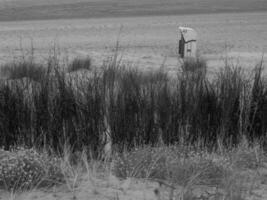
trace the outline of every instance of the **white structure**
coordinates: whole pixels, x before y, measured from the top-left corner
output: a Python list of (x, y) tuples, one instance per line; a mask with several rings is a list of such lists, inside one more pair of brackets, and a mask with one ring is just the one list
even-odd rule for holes
[(195, 30), (191, 28), (185, 27), (179, 27), (179, 29), (181, 33), (181, 38), (179, 41), (179, 53), (181, 57), (182, 58), (186, 58), (191, 57), (195, 58), (196, 57), (197, 43), (197, 34)]

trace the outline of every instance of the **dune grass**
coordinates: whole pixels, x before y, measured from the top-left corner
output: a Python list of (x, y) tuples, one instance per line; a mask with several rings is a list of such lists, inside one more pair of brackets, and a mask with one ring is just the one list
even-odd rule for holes
[[(77, 58), (64, 65), (54, 56), (50, 57), (47, 63), (38, 63), (31, 59), (11, 62), (1, 66), (1, 74), (5, 79), (0, 80), (0, 198), (2, 189), (10, 193), (10, 199), (20, 199), (20, 193), (30, 193), (36, 190), (45, 189), (51, 192), (54, 188), (63, 186), (71, 195), (71, 199), (77, 199), (80, 192), (90, 193), (91, 187), (96, 196), (102, 192), (100, 188), (108, 188), (104, 193), (112, 198), (114, 194), (108, 192), (110, 188), (123, 192), (127, 197), (129, 188), (128, 180), (137, 180), (156, 183), (153, 199), (182, 199), (186, 200), (211, 199), (244, 200), (253, 195), (253, 191), (260, 185), (267, 183), (266, 167), (267, 87), (266, 78), (263, 74), (263, 63), (258, 64), (251, 73), (243, 72), (242, 67), (226, 65), (211, 78), (207, 77), (207, 62), (200, 58), (184, 61), (179, 72), (171, 77), (162, 69), (145, 72), (122, 63), (116, 51), (115, 56), (105, 60), (99, 68), (92, 67), (91, 58)], [(115, 195), (113, 199), (125, 199)], [(112, 151), (106, 156), (106, 149)], [(197, 191), (201, 187), (201, 192)]]
[[(239, 67), (225, 66), (210, 80), (206, 75), (206, 63), (202, 59), (185, 61), (181, 72), (175, 77), (169, 77), (162, 69), (149, 72), (144, 72), (134, 68), (130, 68), (117, 60), (117, 55), (104, 62), (102, 67), (98, 70), (91, 68), (90, 60), (74, 60), (69, 66), (69, 70), (65, 71), (56, 58), (52, 58), (44, 65), (25, 60), (21, 62), (5, 65), (2, 71), (6, 73), (6, 80), (0, 80), (0, 146), (4, 149), (0, 151), (0, 186), (12, 193), (18, 191), (60, 184), (66, 185), (74, 200), (85, 181), (93, 181), (92, 174), (96, 176), (107, 177), (111, 174), (118, 178), (117, 182), (123, 184), (124, 180), (135, 178), (160, 183), (154, 195), (160, 198), (163, 186), (170, 189), (168, 195), (180, 199), (194, 199), (197, 195), (195, 191), (199, 185), (209, 187), (202, 198), (213, 197), (217, 199), (244, 199), (254, 187), (255, 182), (264, 181), (259, 171), (260, 168), (264, 168), (266, 160), (264, 151), (266, 147), (267, 101), (267, 87), (265, 78), (262, 74), (263, 64), (256, 66), (252, 74), (247, 74)], [(111, 152), (108, 158), (102, 156), (110, 141)], [(89, 69), (88, 76), (82, 72), (77, 74), (69, 73), (84, 68)], [(247, 171), (255, 172), (252, 177)]]
[[(103, 63), (102, 70), (90, 70), (90, 76), (86, 77), (73, 76), (61, 69), (58, 61), (50, 61), (45, 66), (26, 61), (4, 66), (5, 71), (10, 71), (8, 80), (0, 82), (0, 130), (1, 136), (0, 145), (7, 149), (21, 144), (28, 147), (44, 147), (48, 145), (56, 151), (62, 151), (62, 145), (69, 142), (75, 151), (84, 146), (88, 146), (91, 152), (98, 152), (103, 146), (103, 136), (107, 123), (110, 127), (112, 143), (120, 149), (125, 148), (130, 149), (135, 146), (154, 145), (160, 140), (167, 145), (178, 143), (182, 144), (207, 147), (212, 150), (218, 148), (218, 140), (224, 146), (233, 147), (239, 144), (241, 138), (246, 137), (253, 143), (259, 141), (265, 146), (267, 125), (267, 112), (266, 108), (267, 102), (266, 83), (262, 73), (262, 65), (256, 67), (252, 75), (248, 75), (239, 67), (226, 66), (211, 79), (206, 78), (206, 62), (199, 60), (185, 62), (182, 72), (171, 78), (163, 71), (143, 72), (136, 69), (130, 68), (119, 62), (114, 58)], [(80, 68), (88, 61), (76, 61), (71, 62)], [(29, 79), (24, 88), (19, 80), (26, 77)], [(199, 70), (192, 70), (197, 65)]]

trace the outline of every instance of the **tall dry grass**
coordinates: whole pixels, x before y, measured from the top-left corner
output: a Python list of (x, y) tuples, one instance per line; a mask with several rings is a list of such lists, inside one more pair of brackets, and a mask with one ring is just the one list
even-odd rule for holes
[[(103, 133), (108, 129), (110, 139), (113, 145), (121, 149), (150, 144), (155, 145), (160, 141), (167, 145), (177, 143), (218, 149), (218, 143), (227, 146), (234, 146), (238, 144), (243, 136), (248, 138), (252, 141), (265, 141), (266, 137), (267, 112), (266, 108), (267, 102), (265, 78), (262, 74), (262, 64), (256, 67), (252, 76), (247, 75), (241, 68), (237, 67), (226, 66), (211, 79), (206, 77), (206, 63), (200, 60), (184, 62), (183, 71), (174, 78), (170, 78), (163, 70), (156, 70), (152, 72), (143, 72), (135, 68), (131, 68), (118, 61), (119, 57), (115, 56), (103, 63), (102, 69), (92, 69), (86, 72), (75, 74), (64, 71), (56, 58), (51, 57), (47, 63), (41, 64), (25, 60), (21, 62), (5, 65), (4, 72), (8, 72), (8, 78), (0, 82), (0, 145), (7, 149), (12, 146), (23, 145), (29, 147), (44, 147), (48, 146), (59, 152), (63, 151), (63, 146), (67, 143), (73, 146), (73, 150), (80, 150), (85, 146), (97, 156), (104, 147)], [(84, 68), (87, 61), (80, 61), (75, 60), (75, 69)]]

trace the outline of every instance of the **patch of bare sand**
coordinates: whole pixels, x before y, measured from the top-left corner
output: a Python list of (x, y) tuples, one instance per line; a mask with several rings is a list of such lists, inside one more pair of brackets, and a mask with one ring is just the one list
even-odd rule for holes
[[(223, 190), (210, 186), (203, 186), (199, 185), (192, 187), (188, 190), (184, 189), (180, 186), (175, 186), (173, 190), (170, 187), (155, 181), (147, 181), (139, 179), (129, 178), (125, 180), (120, 180), (113, 176), (108, 176), (104, 179), (99, 179), (95, 178), (88, 180), (83, 180), (75, 189), (71, 190), (66, 185), (58, 187), (54, 187), (49, 189), (38, 190), (34, 190), (27, 192), (12, 194), (4, 191), (0, 191), (0, 199), (5, 200), (9, 199), (16, 200), (64, 200), (68, 199), (73, 200), (73, 199), (82, 200), (94, 199), (103, 200), (117, 199), (126, 200), (153, 200), (157, 199), (164, 200), (169, 200), (171, 196), (174, 199), (179, 199), (181, 195), (186, 193), (195, 199), (216, 199), (223, 199), (226, 194)], [(262, 200), (267, 198), (266, 173), (262, 173), (261, 177), (254, 180), (254, 174), (262, 172), (246, 172), (247, 175), (251, 173), (251, 178), (254, 182), (253, 186), (249, 185), (242, 199), (247, 200), (253, 199), (254, 200)]]
[[(92, 181), (85, 181), (80, 184), (74, 191), (70, 191), (66, 186), (57, 187), (45, 190), (40, 190), (22, 193), (23, 194), (17, 194), (15, 199), (26, 200), (32, 200), (36, 199), (40, 200), (77, 199), (81, 200), (96, 199), (102, 200), (115, 199), (142, 199), (153, 200), (156, 198), (154, 190), (159, 187), (157, 183), (150, 182), (146, 182), (141, 180), (128, 179), (123, 181), (118, 180), (118, 179), (114, 177), (107, 180), (99, 180), (95, 179)], [(10, 199), (10, 194), (6, 192), (3, 192), (0, 199)]]

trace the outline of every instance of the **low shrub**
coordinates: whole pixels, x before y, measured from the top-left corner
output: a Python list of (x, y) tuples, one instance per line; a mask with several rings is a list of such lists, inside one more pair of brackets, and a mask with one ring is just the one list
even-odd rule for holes
[(68, 68), (68, 72), (71, 72), (83, 69), (87, 70), (91, 70), (92, 67), (91, 58), (87, 57), (88, 58), (76, 58), (69, 64)]
[(43, 186), (47, 186), (55, 183), (62, 182), (63, 178), (60, 168), (60, 161), (56, 157), (52, 157), (45, 153), (40, 153), (33, 149), (18, 148), (11, 151), (7, 151), (1, 150), (0, 153), (0, 188), (11, 190), (16, 190), (29, 189), (34, 187)]
[(179, 148), (174, 146), (175, 147), (147, 147), (128, 152), (116, 157), (112, 170), (115, 175), (122, 178), (132, 177), (139, 178), (147, 178), (155, 180), (163, 180), (185, 186), (191, 184), (212, 185), (216, 186), (220, 185), (226, 176), (230, 175), (230, 165), (228, 160), (217, 155), (216, 158), (211, 156), (210, 154), (199, 151), (199, 153), (189, 150), (182, 153)]

